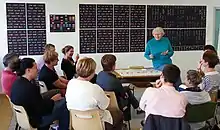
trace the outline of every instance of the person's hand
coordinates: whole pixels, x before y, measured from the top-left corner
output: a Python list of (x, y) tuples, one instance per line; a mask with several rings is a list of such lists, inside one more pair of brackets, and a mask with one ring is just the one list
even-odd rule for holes
[(202, 63), (201, 59), (197, 67), (198, 72), (199, 70), (200, 72), (202, 67)]
[(51, 98), (51, 99), (55, 101), (59, 101), (59, 100), (63, 99), (61, 95), (62, 94), (57, 94), (55, 95)]
[(149, 55), (149, 56), (152, 60), (154, 58), (152, 54)]
[(77, 54), (75, 58), (76, 60), (77, 62), (79, 58), (79, 54)]
[(155, 87), (158, 88), (162, 86), (162, 83), (160, 79), (159, 79), (155, 81), (157, 82), (156, 83)]
[(161, 55), (167, 55), (169, 51), (168, 50), (166, 51), (161, 53)]

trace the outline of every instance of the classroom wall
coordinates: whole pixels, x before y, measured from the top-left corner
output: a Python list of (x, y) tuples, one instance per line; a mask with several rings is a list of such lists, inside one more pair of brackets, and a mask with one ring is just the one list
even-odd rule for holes
[[(210, 1), (204, 0), (149, 0), (0, 0), (0, 17), (1, 15), (0, 24), (0, 36), (1, 40), (0, 51), (0, 60), (7, 52), (7, 34), (6, 19), (5, 2), (19, 2), (46, 3), (47, 31), (47, 42), (55, 44), (58, 54), (59, 52), (60, 61), (58, 67), (57, 65), (57, 70), (59, 74), (63, 74), (60, 70), (60, 63), (63, 56), (61, 52), (62, 47), (69, 44), (75, 47), (75, 53), (79, 52), (79, 23), (78, 4), (87, 3), (111, 4), (153, 4), (164, 5), (162, 4), (169, 5), (207, 5), (207, 34), (206, 38), (207, 44), (212, 44), (214, 40), (213, 38), (214, 32), (214, 20), (215, 22), (214, 15), (215, 17), (214, 11), (214, 7), (220, 7), (220, 0), (212, 0)], [(68, 33), (49, 33), (49, 14), (76, 14), (76, 32)], [(203, 51), (189, 51), (187, 52), (175, 52), (173, 58), (173, 63), (177, 65), (181, 68), (182, 72), (183, 79), (185, 74), (188, 69), (195, 69)], [(117, 68), (127, 67), (131, 65), (138, 65), (151, 66), (151, 62), (145, 59), (143, 55), (145, 53), (114, 53), (117, 57)], [(103, 54), (90, 54), (86, 55), (79, 55), (82, 57), (84, 56), (93, 57), (97, 63), (97, 72), (101, 70), (100, 60)], [(40, 56), (31, 56), (37, 60)], [(4, 65), (0, 64), (0, 69), (2, 69)]]

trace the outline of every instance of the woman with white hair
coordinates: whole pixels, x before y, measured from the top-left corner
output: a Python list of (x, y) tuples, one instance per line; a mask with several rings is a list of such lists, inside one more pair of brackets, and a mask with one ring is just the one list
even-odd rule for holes
[(165, 33), (164, 34), (164, 30), (160, 27), (156, 27), (152, 32), (154, 38), (153, 38), (147, 42), (147, 46), (146, 47), (144, 56), (149, 60), (152, 60), (154, 69), (160, 70), (164, 70), (163, 69), (166, 64), (172, 64), (172, 61), (170, 57), (174, 54), (172, 53), (174, 53), (170, 42), (168, 38), (167, 37), (163, 37)]

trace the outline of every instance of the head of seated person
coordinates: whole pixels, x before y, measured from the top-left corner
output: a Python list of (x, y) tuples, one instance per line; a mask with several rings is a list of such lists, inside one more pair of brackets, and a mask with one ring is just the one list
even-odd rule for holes
[(115, 56), (111, 54), (107, 54), (103, 56), (101, 60), (101, 64), (103, 68), (103, 71), (114, 71), (116, 66), (116, 60), (117, 60)]
[(182, 85), (186, 87), (183, 87), (183, 89), (191, 91), (195, 91), (197, 92), (201, 91), (200, 87), (197, 86), (202, 83), (202, 77), (198, 71), (194, 70), (190, 70), (188, 71), (187, 72), (187, 77), (186, 75), (185, 85)]
[(208, 71), (208, 69), (214, 69), (217, 64), (219, 63), (219, 59), (215, 52), (213, 51), (207, 51), (203, 54), (202, 58), (201, 63), (204, 68), (204, 72)]
[(180, 70), (176, 65), (170, 64), (169, 64), (165, 65), (165, 66), (160, 77), (159, 83), (156, 83), (156, 87), (160, 87), (164, 85), (167, 86), (174, 86), (174, 85), (178, 80), (180, 76)]
[(58, 57), (58, 53), (54, 51), (48, 51), (44, 53), (43, 58), (47, 67), (51, 69), (55, 68), (53, 67), (57, 65), (59, 60)]
[(16, 55), (18, 54), (11, 52), (13, 53), (10, 53), (6, 54), (3, 58), (3, 63), (6, 70), (14, 72), (18, 70), (19, 68), (20, 61), (19, 56), (20, 55)]
[(217, 52), (214, 46), (210, 45), (205, 45), (204, 49), (203, 50), (204, 52), (209, 51), (214, 51), (212, 52), (216, 53), (217, 56)]
[(65, 46), (62, 50), (63, 55), (64, 53), (64, 58), (67, 59), (73, 60), (72, 59), (72, 57), (74, 53), (74, 47), (70, 45)]
[(23, 77), (29, 80), (30, 81), (36, 79), (38, 73), (37, 68), (37, 64), (36, 64), (34, 59), (30, 58), (23, 58), (20, 62), (20, 68), (18, 72), (18, 75)]
[(89, 81), (94, 77), (96, 68), (96, 62), (91, 58), (83, 57), (85, 58), (83, 58), (79, 60), (78, 61), (76, 65), (76, 72), (78, 76), (78, 78), (76, 79), (82, 80)]
[(46, 44), (44, 48), (44, 52), (51, 51), (56, 51), (55, 46), (56, 45), (50, 44)]

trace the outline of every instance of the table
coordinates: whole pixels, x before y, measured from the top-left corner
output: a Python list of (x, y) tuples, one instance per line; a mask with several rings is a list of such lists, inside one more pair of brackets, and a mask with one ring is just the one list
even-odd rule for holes
[(151, 85), (150, 82), (155, 82), (158, 78), (159, 80), (160, 74), (161, 76), (161, 71), (156, 70), (152, 68), (135, 69), (132, 69), (126, 68), (124, 69), (116, 69), (114, 72), (114, 73), (117, 77), (118, 78), (120, 79), (122, 83), (131, 83), (135, 85), (137, 87), (145, 88), (150, 86)]

